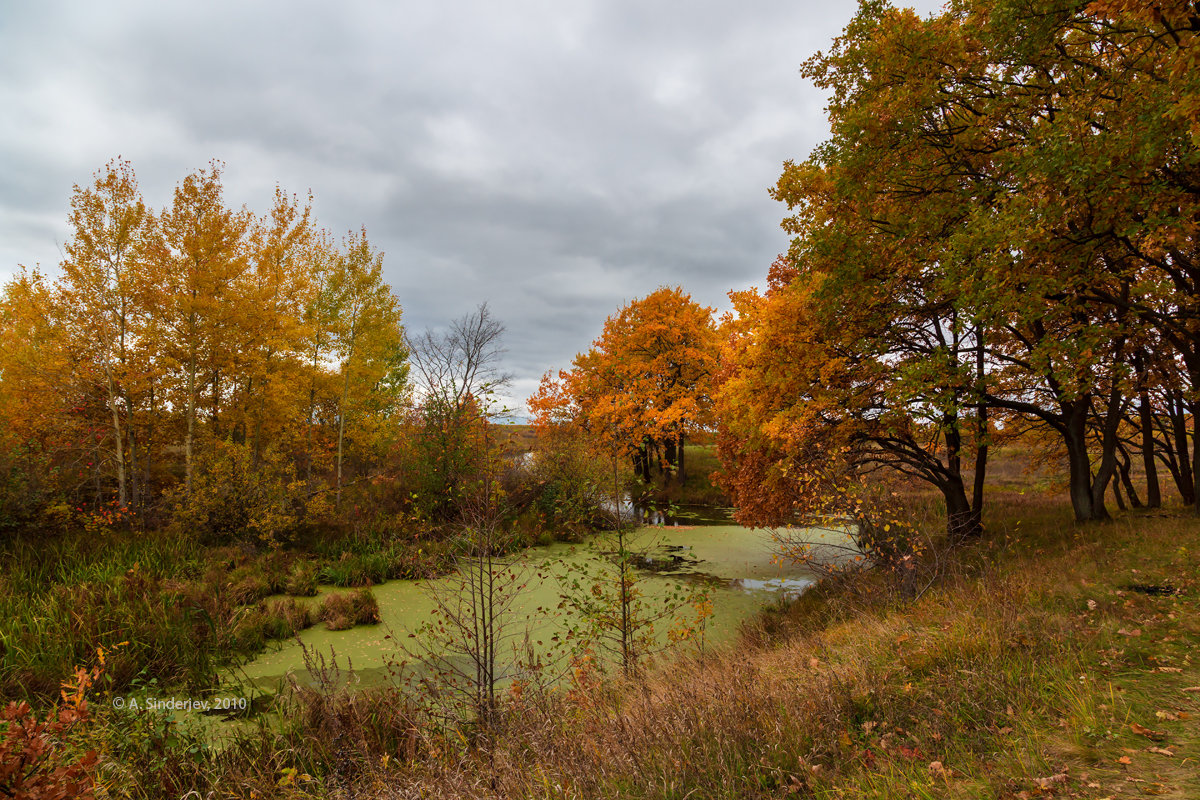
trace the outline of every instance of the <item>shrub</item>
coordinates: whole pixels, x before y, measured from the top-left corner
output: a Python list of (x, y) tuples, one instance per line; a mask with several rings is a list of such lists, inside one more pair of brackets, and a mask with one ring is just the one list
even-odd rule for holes
[(289, 598), (260, 604), (245, 611), (236, 624), (232, 634), (235, 647), (244, 652), (251, 652), (262, 649), (268, 641), (290, 638), (299, 631), (311, 626), (313, 621), (311, 612), (307, 606)]
[(286, 632), (281, 638), (285, 638), (293, 635), (297, 632), (313, 625), (313, 612), (309, 606), (292, 598), (274, 600), (268, 604), (268, 613), (271, 617), (281, 620), (285, 623)]
[(538, 441), (540, 447), (521, 463), (512, 465), (504, 476), (505, 490), (517, 505), (533, 509), (552, 530), (581, 532), (602, 524), (605, 514), (603, 510), (611, 498), (612, 478), (604, 463), (582, 437), (560, 433)]
[(198, 460), (190, 494), (181, 486), (172, 493), (169, 499), (175, 505), (170, 528), (178, 535), (198, 536), (205, 544), (222, 544), (237, 541), (255, 541), (275, 546), (294, 532), (306, 509), (307, 489), (303, 481), (297, 480), (292, 467), (275, 452), (268, 450), (256, 468), (249, 446), (217, 441), (209, 454)]
[(97, 760), (97, 754), (92, 750), (75, 762), (63, 756), (61, 739), (75, 724), (87, 718), (86, 702), (79, 696), (79, 703), (65, 703), (52, 721), (38, 722), (28, 703), (10, 703), (0, 716), (5, 726), (3, 737), (0, 741), (0, 796), (25, 800), (89, 800), (94, 797), (94, 786), (90, 773)]

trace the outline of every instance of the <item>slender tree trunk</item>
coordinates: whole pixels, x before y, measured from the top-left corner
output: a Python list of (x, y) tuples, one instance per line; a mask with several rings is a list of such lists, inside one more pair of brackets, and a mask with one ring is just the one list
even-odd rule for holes
[(1147, 483), (1147, 498), (1146, 505), (1151, 508), (1161, 507), (1161, 494), (1154, 452), (1153, 426), (1152, 411), (1146, 379), (1143, 353), (1139, 352), (1134, 360), (1139, 396), (1138, 405), (1142, 460)]
[(1119, 450), (1121, 457), (1118, 463), (1120, 481), (1125, 492), (1129, 499), (1130, 504), (1134, 509), (1144, 507), (1137, 493), (1131, 478), (1131, 460), (1122, 446)]
[(1127, 510), (1126, 504), (1122, 496), (1120, 489), (1120, 481), (1112, 481), (1112, 490), (1116, 504), (1119, 510), (1123, 511)]
[(679, 484), (682, 488), (686, 480), (685, 457), (685, 437), (682, 425), (678, 432), (678, 478)]
[(343, 391), (339, 407), (339, 424), (337, 454), (336, 489), (336, 495), (335, 506), (340, 507), (343, 479), (344, 435), (347, 411), (346, 402), (348, 397), (350, 374), (350, 358), (348, 355), (345, 370)]
[[(1096, 508), (1103, 509), (1103, 497), (1116, 469), (1116, 452), (1119, 426), (1123, 416), (1122, 412), (1123, 400), (1119, 387), (1115, 380), (1109, 394), (1101, 441), (1101, 458), (1092, 485), (1093, 503)], [(1106, 514), (1099, 519), (1108, 518)]]
[(1200, 469), (1195, 469), (1200, 462), (1200, 401), (1193, 400), (1189, 404), (1193, 424), (1192, 443), (1192, 456), (1191, 460), (1193, 477), (1192, 492), (1192, 502), (1195, 514), (1200, 515), (1200, 503), (1196, 503), (1196, 498), (1200, 497)]
[(629, 675), (635, 671), (635, 654), (632, 646), (631, 611), (631, 587), (629, 579), (629, 571), (630, 567), (624, 532), (621, 522), (621, 496), (619, 476), (615, 455), (613, 459), (614, 495), (616, 518), (616, 528), (618, 543), (619, 592), (618, 596), (621, 616), (621, 641), (623, 670)]
[(1193, 461), (1188, 446), (1185, 406), (1182, 391), (1171, 391), (1171, 418), (1174, 437), (1174, 447), (1179, 469), (1178, 487), (1183, 501), (1185, 505), (1192, 505), (1196, 500), (1195, 485), (1195, 479), (1193, 475)]
[[(1119, 382), (1113, 377), (1105, 408), (1105, 414), (1101, 440), (1101, 458), (1092, 484), (1093, 502), (1096, 507), (1103, 508), (1103, 500), (1106, 489), (1116, 470), (1116, 449), (1119, 443), (1118, 430), (1123, 417), (1124, 401)], [(1114, 348), (1113, 363), (1114, 376), (1117, 367), (1124, 362), (1124, 351), (1125, 341), (1124, 337), (1118, 337)]]
[(193, 460), (194, 454), (194, 443), (196, 408), (196, 379), (197, 367), (194, 343), (191, 349), (188, 367), (188, 385), (186, 415), (185, 460), (185, 491), (190, 496), (192, 490), (194, 466)]
[(155, 390), (153, 381), (151, 381), (148, 394), (149, 404), (149, 415), (146, 432), (144, 478), (143, 486), (147, 495), (152, 494), (152, 473), (154, 449), (154, 440), (156, 412), (155, 403)]
[(976, 360), (976, 378), (979, 395), (979, 403), (976, 416), (977, 423), (976, 434), (976, 454), (971, 509), (978, 521), (979, 531), (982, 532), (982, 507), (984, 498), (988, 450), (988, 407), (984, 398), (984, 380), (985, 376), (984, 361), (984, 344), (982, 332), (977, 329)]
[(138, 463), (137, 448), (138, 442), (133, 425), (134, 415), (132, 400), (127, 395), (126, 400), (126, 430), (129, 452), (129, 473), (132, 505), (136, 509), (140, 509), (142, 500), (140, 473), (138, 469)]
[(220, 385), (220, 372), (217, 368), (213, 373), (212, 386), (212, 420), (213, 434), (214, 438), (221, 439), (219, 424), (219, 407)]
[(121, 425), (119, 403), (110, 366), (106, 364), (108, 391), (114, 437), (114, 451), (118, 482), (118, 501), (121, 509), (125, 509), (127, 505), (126, 466), (124, 452), (125, 444)]

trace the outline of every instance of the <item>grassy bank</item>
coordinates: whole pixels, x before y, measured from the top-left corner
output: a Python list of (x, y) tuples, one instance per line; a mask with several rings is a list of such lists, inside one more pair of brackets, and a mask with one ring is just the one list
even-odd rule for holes
[[(159, 796), (195, 789), (204, 796), (533, 797), (754, 798), (758, 797), (973, 798), (1200, 796), (1200, 577), (1200, 522), (1185, 510), (1128, 515), (1109, 524), (1076, 527), (1063, 503), (1029, 495), (996, 495), (985, 539), (941, 557), (941, 576), (917, 601), (904, 598), (884, 576), (862, 576), (823, 585), (789, 607), (773, 610), (747, 631), (739, 648), (663, 663), (641, 683), (605, 683), (582, 664), (565, 690), (545, 691), (524, 683), (507, 694), (502, 723), (491, 736), (449, 728), (397, 692), (346, 693), (335, 676), (285, 698), (282, 725), (257, 731), (218, 753), (182, 736), (164, 745), (151, 769), (138, 761), (111, 762), (107, 787), (114, 795)], [(120, 739), (145, 718), (119, 720), (97, 704), (92, 735)]]
[(1001, 501), (988, 540), (958, 554), (942, 579), (917, 602), (905, 605), (877, 578), (828, 587), (764, 621), (747, 650), (671, 665), (644, 686), (626, 686), (611, 694), (580, 687), (572, 699), (521, 698), (495, 752), (426, 760), (413, 774), (391, 778), (373, 796), (730, 797), (867, 797), (1200, 796), (1200, 662), (1200, 523), (1187, 513), (1129, 516), (1110, 524), (1076, 529), (1062, 505), (1018, 495)]
[(707, 444), (687, 444), (685, 448), (685, 478), (681, 485), (673, 474), (656, 476), (652, 486), (648, 487), (648, 497), (663, 507), (671, 505), (724, 507), (729, 505), (728, 498), (716, 482), (714, 475), (720, 468), (715, 446)]

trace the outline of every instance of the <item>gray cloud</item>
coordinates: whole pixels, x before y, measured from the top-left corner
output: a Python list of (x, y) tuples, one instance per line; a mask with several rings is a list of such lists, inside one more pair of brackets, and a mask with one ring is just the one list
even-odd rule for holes
[(276, 182), (290, 191), (313, 191), (320, 223), (339, 233), (365, 225), (374, 243), (386, 252), (385, 268), (413, 329), (441, 325), (485, 300), (508, 328), (509, 368), (516, 374), (515, 401), (522, 402), (544, 370), (564, 366), (598, 334), (606, 315), (660, 285), (682, 285), (702, 303), (723, 306), (726, 291), (762, 282), (771, 259), (788, 244), (777, 224), (785, 210), (766, 195), (785, 159), (803, 157), (827, 134), (821, 95), (798, 75), (799, 64), (838, 33), (855, 11), (849, 0), (668, 3), (529, 0), (500, 3), (279, 2), (0, 4), (0, 184), (0, 279), (21, 263), (51, 268), (60, 259), (70, 189), (119, 153), (132, 160), (149, 204), (164, 206), (176, 181), (213, 158), (225, 160), (228, 200), (265, 211)]

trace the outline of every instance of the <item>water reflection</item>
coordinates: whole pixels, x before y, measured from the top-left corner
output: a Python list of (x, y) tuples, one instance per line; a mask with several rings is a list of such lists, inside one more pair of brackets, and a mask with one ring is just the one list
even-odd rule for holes
[[(658, 504), (637, 499), (626, 494), (622, 500), (620, 508), (622, 522), (654, 527), (703, 526), (727, 526), (732, 524), (732, 509), (672, 504)], [(609, 513), (613, 513), (613, 506), (610, 500), (605, 507)]]
[(777, 596), (781, 595), (786, 598), (791, 599), (799, 596), (802, 592), (815, 583), (812, 579), (800, 577), (781, 578), (766, 579), (738, 578), (729, 582), (729, 587), (749, 592), (769, 592)]

